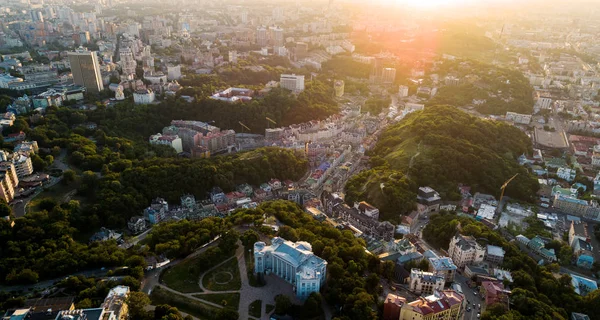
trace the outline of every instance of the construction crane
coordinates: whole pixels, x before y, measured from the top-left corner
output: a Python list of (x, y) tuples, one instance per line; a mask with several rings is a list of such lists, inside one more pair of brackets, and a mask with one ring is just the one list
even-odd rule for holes
[(270, 123), (276, 124), (274, 125), (278, 124), (273, 120), (268, 117), (266, 117), (266, 121), (267, 119), (269, 123), (270, 122), (269, 124), (268, 122), (268, 126), (270, 129)]
[(242, 127), (242, 134), (244, 131), (244, 127), (249, 132), (252, 130), (240, 121), (238, 122)]
[(313, 142), (309, 140), (308, 142), (305, 142), (305, 156), (308, 157), (309, 145), (309, 144)]
[(515, 179), (518, 174), (519, 173), (517, 173), (505, 182), (501, 187), (501, 194), (499, 202), (499, 206), (500, 205), (504, 195), (505, 189), (510, 182), (514, 179)]

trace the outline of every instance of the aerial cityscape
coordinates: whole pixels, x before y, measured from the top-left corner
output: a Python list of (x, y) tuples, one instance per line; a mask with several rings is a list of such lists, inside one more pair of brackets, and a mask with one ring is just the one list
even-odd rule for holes
[(600, 320), (600, 0), (221, 0), (0, 0), (0, 316), (2, 320), (475, 320)]

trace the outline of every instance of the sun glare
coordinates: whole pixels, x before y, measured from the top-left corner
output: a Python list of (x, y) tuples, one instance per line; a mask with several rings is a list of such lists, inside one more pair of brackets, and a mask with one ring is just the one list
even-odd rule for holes
[(391, 5), (396, 5), (420, 8), (434, 9), (434, 8), (465, 4), (470, 0), (381, 0), (383, 3)]

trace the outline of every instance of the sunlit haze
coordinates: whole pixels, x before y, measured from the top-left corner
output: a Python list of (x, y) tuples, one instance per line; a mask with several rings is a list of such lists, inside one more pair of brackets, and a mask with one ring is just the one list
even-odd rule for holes
[(0, 319), (7, 320), (403, 320), (600, 320), (600, 45), (600, 0), (0, 0)]

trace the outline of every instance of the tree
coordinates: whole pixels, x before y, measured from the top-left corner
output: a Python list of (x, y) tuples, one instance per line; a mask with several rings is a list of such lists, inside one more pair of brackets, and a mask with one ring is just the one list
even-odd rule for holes
[(169, 319), (167, 320), (176, 319), (182, 319), (182, 318), (177, 308), (166, 304), (163, 304), (156, 307), (154, 311), (154, 319), (160, 320)]
[(289, 297), (285, 295), (279, 295), (275, 296), (275, 313), (280, 315), (284, 315), (288, 313), (288, 312), (292, 306), (292, 303)]
[(51, 166), (54, 162), (54, 157), (51, 155), (47, 155), (44, 159), (46, 163), (47, 166)]
[(239, 238), (239, 236), (238, 232), (232, 229), (223, 234), (220, 239), (219, 242), (219, 248), (224, 252), (232, 252), (236, 250), (237, 246), (237, 242)]
[(290, 241), (294, 242), (298, 241), (298, 234), (295, 229), (292, 228), (288, 226), (281, 226), (278, 232), (278, 236)]
[(70, 184), (71, 182), (75, 181), (76, 177), (76, 172), (72, 170), (68, 169), (69, 170), (65, 170), (62, 175), (62, 183), (66, 185)]
[(247, 231), (243, 233), (240, 237), (240, 239), (245, 248), (250, 248), (260, 239), (259, 235), (256, 231), (252, 230), (247, 230)]
[(132, 319), (147, 319), (148, 315), (145, 309), (151, 302), (147, 294), (143, 292), (130, 292), (127, 298), (127, 303), (129, 311), (130, 317)]
[(46, 162), (38, 155), (36, 154), (31, 157), (32, 164), (34, 171), (43, 171), (46, 167)]
[(4, 201), (0, 201), (0, 217), (4, 217), (9, 216), (12, 214), (12, 208)]

